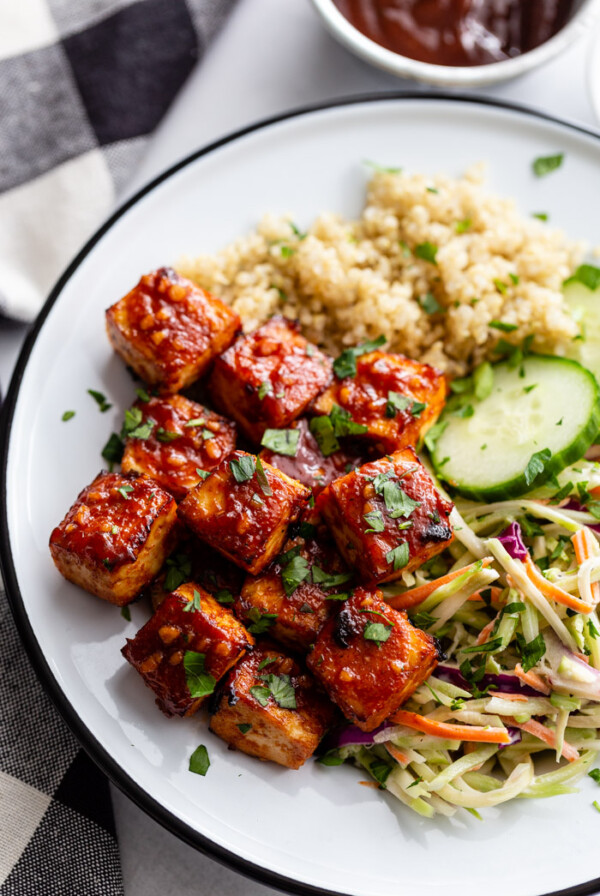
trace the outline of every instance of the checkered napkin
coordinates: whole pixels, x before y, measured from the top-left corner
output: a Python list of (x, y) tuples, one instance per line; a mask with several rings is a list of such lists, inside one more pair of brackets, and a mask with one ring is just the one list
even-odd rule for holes
[(224, 19), (235, 0), (0, 0), (0, 314), (22, 320), (32, 320), (60, 272), (115, 204), (115, 200), (140, 157), (149, 136), (163, 116), (210, 39)]
[[(150, 135), (235, 0), (3, 0), (0, 4), (0, 314), (26, 320), (33, 318), (63, 267), (112, 207)], [(0, 896), (119, 896), (123, 890), (108, 783), (66, 728), (37, 680), (20, 643), (0, 581)]]

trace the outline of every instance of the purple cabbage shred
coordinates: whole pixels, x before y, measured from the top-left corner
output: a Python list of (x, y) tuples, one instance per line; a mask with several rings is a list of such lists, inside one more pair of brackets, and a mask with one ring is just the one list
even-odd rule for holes
[(498, 540), (502, 543), (511, 558), (523, 561), (528, 557), (528, 552), (523, 542), (521, 528), (518, 522), (514, 521), (498, 536)]

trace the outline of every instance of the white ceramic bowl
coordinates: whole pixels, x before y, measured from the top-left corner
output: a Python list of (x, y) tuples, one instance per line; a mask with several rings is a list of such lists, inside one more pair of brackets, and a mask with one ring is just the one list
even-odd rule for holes
[(357, 55), (374, 65), (399, 77), (410, 78), (438, 86), (477, 87), (511, 79), (549, 60), (590, 29), (600, 12), (600, 0), (581, 0), (575, 3), (575, 11), (568, 23), (553, 37), (533, 50), (513, 58), (490, 64), (475, 66), (450, 66), (429, 64), (398, 54), (383, 47), (358, 31), (342, 14), (331, 0), (312, 0), (326, 27), (337, 40)]
[(587, 71), (588, 89), (591, 105), (598, 121), (600, 122), (600, 27), (597, 27), (590, 45)]

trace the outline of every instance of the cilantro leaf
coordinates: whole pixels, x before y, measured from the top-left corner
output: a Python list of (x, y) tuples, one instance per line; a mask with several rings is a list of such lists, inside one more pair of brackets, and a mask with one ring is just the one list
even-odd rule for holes
[(258, 397), (262, 402), (267, 395), (272, 394), (273, 390), (272, 384), (268, 381), (262, 381), (258, 389)]
[(430, 428), (425, 436), (424, 442), (426, 447), (430, 452), (434, 450), (437, 439), (441, 436), (447, 427), (449, 422), (450, 421), (439, 421)]
[(417, 245), (414, 250), (414, 255), (418, 258), (437, 265), (436, 255), (437, 256), (438, 247), (430, 242), (426, 241)]
[(424, 312), (430, 315), (440, 312), (444, 312), (446, 310), (443, 306), (439, 304), (435, 297), (432, 293), (428, 292), (425, 296), (419, 298), (418, 302)]
[(219, 589), (214, 595), (216, 601), (220, 604), (225, 605), (234, 603), (235, 599), (232, 593), (227, 589)]
[(261, 445), (277, 454), (288, 456), (296, 456), (298, 448), (300, 436), (300, 430), (296, 429), (266, 429), (261, 441)]
[(538, 157), (532, 161), (533, 172), (538, 177), (542, 177), (547, 175), (561, 166), (564, 159), (564, 153), (558, 153), (553, 155), (542, 157)]
[(323, 765), (329, 767), (338, 766), (344, 763), (345, 760), (341, 757), (337, 748), (332, 748), (318, 758), (318, 762)]
[(273, 495), (273, 491), (268, 481), (261, 459), (257, 455), (256, 460), (256, 474), (258, 483), (264, 495), (268, 497)]
[(532, 641), (526, 642), (522, 634), (516, 633), (516, 639), (518, 648), (521, 656), (523, 672), (527, 672), (535, 666), (542, 658), (546, 652), (546, 646), (542, 633), (538, 634)]
[(261, 676), (261, 677), (277, 705), (285, 709), (297, 709), (295, 691), (289, 675), (283, 674), (278, 675), (273, 673)]
[(511, 332), (517, 330), (518, 326), (514, 324), (498, 320), (491, 320), (488, 325), (491, 328), (496, 329), (503, 332)]
[(122, 459), (124, 451), (124, 444), (118, 434), (112, 433), (102, 450), (101, 455), (111, 466), (114, 463), (119, 463)]
[(524, 471), (524, 475), (527, 486), (530, 486), (545, 470), (552, 456), (551, 450), (546, 448), (534, 453), (529, 460)]
[(263, 613), (257, 607), (252, 607), (248, 613), (248, 618), (251, 623), (248, 627), (248, 631), (254, 634), (262, 634), (269, 630), (278, 617), (276, 613)]
[(237, 726), (240, 732), (244, 735), (248, 733), (252, 728), (252, 724), (248, 723), (239, 723)]
[(373, 351), (385, 344), (386, 338), (381, 334), (377, 339), (365, 342), (351, 348), (346, 349), (337, 357), (333, 363), (333, 368), (334, 372), (339, 379), (355, 376), (357, 370), (356, 359), (365, 354)]
[(201, 595), (195, 588), (193, 591), (193, 596), (192, 600), (187, 602), (183, 609), (184, 612), (199, 611), (201, 608)]
[(126, 484), (118, 488), (117, 490), (122, 496), (124, 498), (128, 500), (129, 498), (129, 494), (135, 489), (130, 485)]
[(74, 417), (76, 412), (72, 410), (67, 410), (62, 414), (61, 419), (64, 423), (68, 421)]
[(112, 404), (108, 402), (104, 394), (98, 391), (92, 389), (88, 389), (87, 392), (94, 400), (97, 404), (99, 408), (100, 412), (104, 413), (112, 407)]
[(393, 391), (388, 391), (387, 397), (387, 401), (385, 409), (385, 416), (393, 419), (398, 411), (402, 412), (407, 410), (412, 403), (412, 399), (397, 392)]
[(210, 766), (210, 762), (207, 749), (204, 745), (199, 745), (193, 753), (189, 761), (189, 771), (202, 776), (205, 776)]
[(385, 526), (382, 513), (376, 510), (377, 511), (372, 511), (364, 515), (363, 519), (368, 523), (371, 528), (365, 529), (365, 533), (374, 532), (380, 532), (384, 531)]
[(583, 264), (578, 267), (572, 276), (565, 281), (565, 283), (578, 282), (587, 287), (588, 289), (593, 291), (600, 287), (600, 268), (587, 264)]
[(329, 416), (333, 427), (334, 433), (336, 437), (342, 437), (364, 433), (368, 431), (368, 426), (354, 422), (350, 412), (333, 403), (333, 405)]
[(289, 597), (309, 575), (310, 569), (307, 560), (299, 554), (295, 554), (289, 561), (282, 571), (282, 582), (287, 596)]
[(175, 590), (182, 584), (190, 579), (192, 572), (192, 563), (190, 557), (185, 554), (175, 554), (168, 558), (166, 562), (167, 571), (164, 582), (164, 587), (166, 591), (171, 592)]
[(337, 574), (333, 573), (328, 573), (317, 565), (313, 565), (312, 570), (312, 580), (314, 584), (320, 585), (324, 588), (336, 587), (349, 581), (352, 577), (352, 573), (341, 573)]
[(309, 425), (310, 431), (317, 442), (319, 448), (324, 457), (328, 457), (340, 449), (340, 445), (335, 435), (333, 425), (329, 416), (318, 416), (312, 418)]
[(412, 499), (402, 489), (397, 482), (388, 480), (383, 485), (382, 492), (387, 511), (392, 520), (401, 517), (408, 518), (415, 509), (421, 506), (421, 502)]
[(205, 654), (189, 650), (185, 652), (183, 662), (185, 672), (186, 684), (192, 698), (200, 698), (213, 693), (216, 683), (215, 677), (205, 672)]
[(405, 567), (408, 563), (410, 554), (408, 543), (404, 542), (386, 553), (386, 561), (393, 566), (393, 570), (396, 571)]
[(230, 469), (235, 480), (238, 484), (246, 481), (252, 478), (255, 472), (256, 468), (255, 458), (251, 455), (242, 455), (241, 457), (235, 458), (229, 462)]
[(260, 685), (256, 685), (248, 689), (250, 693), (259, 704), (264, 708), (267, 704), (271, 695), (270, 691), (267, 687)]

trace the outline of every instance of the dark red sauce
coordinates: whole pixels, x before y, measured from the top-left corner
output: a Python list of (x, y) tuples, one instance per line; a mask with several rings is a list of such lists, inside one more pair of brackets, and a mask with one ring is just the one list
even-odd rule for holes
[(526, 53), (548, 40), (566, 24), (573, 7), (573, 0), (334, 0), (335, 4), (346, 18), (362, 33), (385, 48), (405, 56), (428, 63), (452, 66), (469, 66), (493, 63)]

